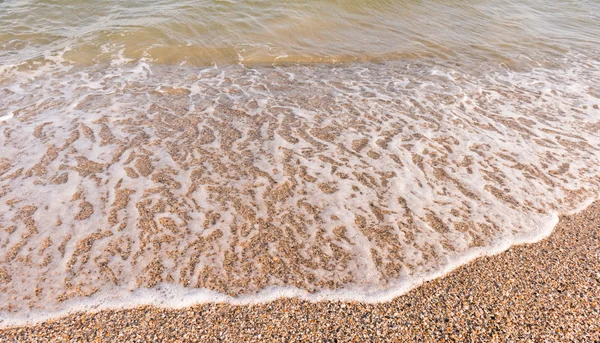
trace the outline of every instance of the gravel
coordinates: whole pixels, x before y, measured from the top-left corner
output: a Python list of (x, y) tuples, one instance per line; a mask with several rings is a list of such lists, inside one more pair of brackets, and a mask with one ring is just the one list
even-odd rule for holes
[(443, 277), (429, 282), (390, 302), (377, 304), (367, 304), (355, 302), (308, 302), (295, 299), (287, 299), (251, 306), (234, 306), (226, 304), (205, 304), (179, 310), (144, 307), (127, 310), (109, 310), (96, 313), (78, 313), (31, 326), (0, 329), (0, 342), (241, 342), (342, 342), (349, 341), (387, 342), (600, 342), (600, 201), (575, 215), (563, 216), (552, 235), (541, 242), (513, 247), (499, 255), (481, 258), (457, 269)]

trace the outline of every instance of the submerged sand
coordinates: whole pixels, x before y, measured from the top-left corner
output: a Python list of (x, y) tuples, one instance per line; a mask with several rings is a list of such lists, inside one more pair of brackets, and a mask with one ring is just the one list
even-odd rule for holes
[(11, 70), (22, 91), (3, 90), (1, 102), (15, 117), (0, 124), (0, 319), (36, 311), (57, 312), (84, 297), (126, 299), (130, 292), (166, 283), (190, 289), (203, 288), (232, 296), (254, 294), (272, 287), (294, 287), (312, 292), (357, 290), (370, 299), (388, 289), (403, 289), (473, 257), (498, 252), (514, 243), (535, 241), (549, 233), (557, 218), (548, 213), (571, 211), (600, 190), (600, 110), (596, 88), (600, 63), (574, 60), (561, 68), (514, 72), (501, 68), (484, 75), (473, 70), (404, 61), (311, 66), (194, 68), (146, 64), (88, 69), (85, 77), (52, 64), (33, 82), (26, 71)]
[(600, 338), (600, 201), (577, 214), (563, 217), (550, 237), (538, 243), (515, 246), (500, 255), (480, 258), (387, 303), (369, 304), (354, 302), (322, 302), (314, 303), (292, 299), (284, 299), (254, 306), (236, 306), (225, 304), (205, 304), (178, 310), (144, 307), (126, 310), (109, 310), (96, 313), (79, 313), (31, 326), (17, 327), (0, 330), (0, 342), (143, 342), (158, 341), (179, 342), (250, 341), (321, 342), (360, 341), (407, 341), (430, 342), (453, 341), (520, 342), (598, 342)]

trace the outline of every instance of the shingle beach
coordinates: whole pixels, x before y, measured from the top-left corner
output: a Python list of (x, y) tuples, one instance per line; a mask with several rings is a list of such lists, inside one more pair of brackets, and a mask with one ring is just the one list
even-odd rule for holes
[(89, 342), (549, 342), (600, 343), (600, 0), (569, 1), (547, 0), (424, 1), (420, 0), (152, 1), (60, 1), (0, 0), (0, 343)]
[(149, 307), (93, 313), (79, 313), (31, 326), (7, 328), (0, 331), (0, 341), (7, 342), (296, 342), (394, 341), (399, 342), (600, 342), (600, 201), (577, 214), (563, 217), (550, 237), (538, 243), (516, 246), (496, 256), (482, 258), (461, 267), (441, 278), (429, 282), (390, 302), (377, 304), (330, 302), (317, 303), (288, 299), (252, 306), (233, 306), (226, 304), (207, 304), (176, 310)]

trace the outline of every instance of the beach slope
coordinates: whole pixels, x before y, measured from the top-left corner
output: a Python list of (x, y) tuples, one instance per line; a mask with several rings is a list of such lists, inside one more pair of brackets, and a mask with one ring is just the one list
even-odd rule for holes
[(271, 341), (300, 342), (385, 341), (428, 342), (458, 341), (515, 342), (598, 342), (600, 338), (600, 201), (577, 214), (563, 217), (550, 237), (538, 243), (515, 246), (500, 255), (480, 258), (387, 303), (374, 304), (331, 302), (312, 303), (289, 298), (253, 306), (234, 306), (226, 304), (206, 304), (179, 310), (149, 307), (94, 313), (79, 313), (33, 326), (17, 327), (0, 330), (0, 342), (147, 342), (151, 341), (186, 342), (244, 341), (249, 342)]

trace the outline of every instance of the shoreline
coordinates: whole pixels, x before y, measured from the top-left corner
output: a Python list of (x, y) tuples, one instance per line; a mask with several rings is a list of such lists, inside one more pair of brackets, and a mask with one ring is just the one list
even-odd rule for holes
[[(53, 312), (40, 311), (13, 317), (0, 317), (0, 330), (37, 325), (82, 313), (91, 315), (105, 311), (126, 311), (147, 307), (170, 310), (183, 310), (194, 307), (221, 303), (233, 306), (258, 306), (282, 300), (295, 300), (311, 303), (329, 302), (358, 303), (374, 305), (390, 302), (433, 280), (444, 277), (459, 268), (481, 258), (501, 254), (512, 247), (527, 244), (535, 244), (550, 236), (559, 222), (559, 215), (553, 213), (551, 223), (535, 234), (514, 238), (511, 242), (505, 241), (490, 247), (488, 251), (474, 250), (469, 254), (459, 256), (439, 270), (432, 272), (410, 282), (404, 281), (379, 291), (371, 292), (359, 288), (346, 286), (339, 289), (328, 289), (310, 292), (306, 289), (289, 286), (278, 286), (268, 287), (256, 293), (241, 294), (237, 296), (227, 295), (211, 289), (190, 289), (170, 284), (158, 284), (152, 288), (141, 288), (134, 291), (103, 291), (99, 297), (95, 295), (66, 301), (63, 308)], [(596, 201), (590, 199), (567, 215), (579, 213)]]
[(103, 310), (93, 313), (80, 312), (28, 326), (17, 326), (0, 329), (0, 339), (7, 342), (82, 341), (145, 341), (149, 340), (180, 341), (309, 341), (358, 340), (441, 341), (468, 340), (507, 341), (592, 341), (600, 339), (600, 207), (600, 201), (596, 201), (579, 213), (562, 216), (550, 236), (536, 243), (516, 245), (497, 255), (480, 257), (440, 277), (423, 284), (389, 302), (368, 303), (332, 301), (313, 302), (289, 298), (253, 305), (233, 305), (225, 303), (207, 303), (180, 309), (159, 308), (150, 306), (119, 310)]
[[(481, 76), (467, 69), (437, 68), (424, 61), (421, 67), (409, 71), (401, 61), (370, 68), (359, 66), (330, 69), (324, 67), (250, 71), (237, 65), (184, 79), (185, 67), (161, 68), (143, 64), (94, 71), (89, 78), (100, 82), (109, 74), (121, 75), (99, 92), (94, 83), (69, 74), (48, 73), (38, 81), (22, 84), (38, 101), (55, 99), (46, 105), (21, 108), (5, 125), (7, 158), (0, 161), (6, 200), (1, 204), (2, 250), (5, 262), (2, 311), (13, 312), (1, 325), (5, 327), (28, 314), (27, 308), (51, 309), (55, 319), (60, 309), (92, 311), (150, 304), (169, 307), (191, 305), (194, 295), (175, 303), (181, 297), (152, 291), (138, 293), (160, 295), (146, 300), (129, 290), (153, 289), (165, 283), (237, 296), (279, 286), (309, 290), (365, 288), (350, 297), (331, 292), (328, 299), (368, 302), (390, 299), (426, 279), (441, 276), (443, 266), (455, 267), (485, 253), (497, 253), (516, 243), (538, 241), (559, 219), (548, 211), (569, 208), (597, 190), (600, 159), (591, 149), (598, 144), (594, 95), (580, 91), (589, 78), (577, 79), (579, 62), (572, 73), (559, 69)], [(40, 84), (57, 87), (63, 95), (39, 94), (34, 91)], [(23, 96), (15, 93), (6, 101), (21, 106)], [(273, 299), (277, 291), (258, 295), (259, 301)], [(247, 301), (220, 297), (216, 300), (237, 304)], [(194, 302), (212, 301), (199, 294)], [(512, 86), (521, 82), (531, 86), (524, 89)], [(317, 294), (306, 300), (327, 300)], [(462, 82), (448, 77), (459, 72)], [(563, 116), (566, 105), (575, 108)], [(54, 115), (64, 109), (68, 115)]]

